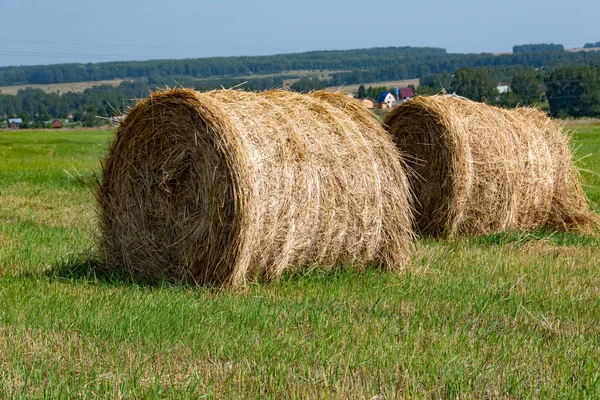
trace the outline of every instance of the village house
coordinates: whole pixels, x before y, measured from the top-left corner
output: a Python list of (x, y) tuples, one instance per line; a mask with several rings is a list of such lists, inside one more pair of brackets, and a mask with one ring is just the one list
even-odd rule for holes
[(51, 123), (52, 129), (59, 129), (63, 128), (63, 124), (58, 120), (53, 120)]
[(412, 88), (399, 88), (397, 94), (398, 101), (401, 102), (412, 99), (414, 97), (414, 93)]
[(395, 92), (396, 96), (389, 92), (386, 92), (381, 95), (378, 102), (378, 107), (382, 109), (392, 108), (394, 106), (402, 103), (413, 98), (414, 97), (414, 93), (412, 88), (396, 88), (392, 90)]
[(499, 82), (498, 82), (496, 87), (499, 94), (506, 93), (510, 90), (510, 87), (509, 82), (501, 81)]
[(22, 118), (9, 118), (8, 121), (8, 128), (11, 129), (16, 129), (20, 128), (21, 124), (23, 123)]
[(378, 106), (380, 109), (384, 109), (391, 108), (395, 105), (396, 101), (396, 98), (389, 92), (385, 92), (381, 94), (381, 95), (378, 102)]

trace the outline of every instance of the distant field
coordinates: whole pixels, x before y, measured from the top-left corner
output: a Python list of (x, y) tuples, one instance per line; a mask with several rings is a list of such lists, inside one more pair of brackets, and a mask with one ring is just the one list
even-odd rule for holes
[[(252, 284), (240, 290), (212, 290), (168, 284), (145, 285), (122, 279), (95, 276), (94, 243), (95, 228), (94, 203), (89, 186), (112, 137), (111, 131), (0, 131), (0, 398), (249, 398), (315, 398), (382, 399), (407, 398), (454, 399), (599, 399), (600, 391), (600, 237), (547, 232), (511, 233), (449, 240), (417, 239), (409, 267), (402, 274), (371, 269), (361, 273), (345, 268), (325, 273), (317, 270), (289, 276), (270, 284)], [(587, 193), (593, 201), (600, 202), (600, 123), (587, 119), (585, 123), (569, 122), (578, 150)]]
[[(409, 85), (413, 85), (416, 87), (418, 87), (420, 80), (418, 79), (411, 79), (407, 80), (389, 81), (380, 82), (376, 82), (366, 83), (362, 84), (367, 88), (370, 86), (375, 87), (383, 86), (388, 87), (408, 87)], [(357, 92), (359, 87), (361, 84), (352, 84), (353, 85), (349, 85), (330, 87), (326, 88), (326, 90), (331, 91), (339, 91), (345, 93)]]
[[(29, 88), (38, 88), (43, 90), (48, 93), (59, 92), (59, 93), (76, 92), (82, 92), (86, 89), (99, 85), (108, 85), (117, 86), (126, 79), (116, 79), (112, 80), (108, 80), (88, 82), (81, 82), (54, 84), (32, 84), (8, 86), (0, 86), (0, 94), (15, 95), (20, 89)], [(273, 77), (283, 75), (314, 76), (322, 80), (331, 79), (331, 74), (345, 71), (339, 70), (295, 70), (274, 74), (252, 75), (237, 77), (242, 81), (246, 79)], [(365, 87), (373, 86), (400, 87), (406, 87), (409, 85), (419, 86), (419, 79), (411, 79), (407, 80), (389, 81), (364, 83)], [(329, 87), (325, 90), (332, 91), (340, 91), (345, 93), (356, 92), (361, 84), (353, 84), (340, 87)], [(288, 79), (283, 81), (283, 86), (289, 86), (300, 78)], [(207, 80), (199, 78), (195, 81), (200, 81)], [(216, 78), (209, 78), (208, 80), (214, 80)]]
[[(321, 80), (327, 80), (331, 78), (333, 73), (343, 72), (347, 72), (347, 70), (321, 70), (318, 69), (314, 70), (290, 70), (277, 73), (267, 74), (252, 74), (243, 76), (229, 77), (223, 78), (229, 80), (233, 79), (242, 82), (246, 80), (274, 77), (281, 77), (298, 76), (296, 77), (283, 80), (283, 87), (287, 87), (291, 85), (295, 82), (304, 77), (315, 77)], [(198, 78), (194, 80), (199, 82), (206, 81), (214, 81), (220, 79), (217, 77), (213, 77), (209, 78)]]
[[(295, 70), (283, 71), (278, 73), (268, 74), (254, 74), (243, 76), (238, 77), (251, 79), (252, 78), (257, 78), (274, 77), (284, 75), (310, 76), (316, 76), (320, 78), (318, 79), (323, 79), (331, 77), (331, 74), (342, 72), (347, 72), (350, 70), (320, 70), (318, 69), (314, 70)], [(215, 79), (214, 78), (206, 78), (209, 79)]]
[(596, 51), (600, 51), (600, 48), (596, 47), (592, 48), (577, 48), (565, 49), (566, 51), (571, 52), (576, 52), (583, 51), (587, 52)]
[(0, 94), (15, 95), (20, 89), (29, 88), (37, 88), (41, 89), (47, 93), (60, 92), (58, 93), (75, 92), (82, 92), (86, 89), (99, 85), (106, 85), (117, 86), (126, 79), (115, 79), (111, 80), (93, 81), (55, 84), (32, 84), (8, 86), (0, 86)]
[[(570, 49), (565, 49), (565, 51), (570, 52), (576, 52), (583, 51), (587, 52), (594, 51), (600, 51), (600, 48), (568, 48)], [(491, 53), (494, 55), (511, 55), (513, 54), (512, 51), (507, 51), (509, 52), (499, 52)]]

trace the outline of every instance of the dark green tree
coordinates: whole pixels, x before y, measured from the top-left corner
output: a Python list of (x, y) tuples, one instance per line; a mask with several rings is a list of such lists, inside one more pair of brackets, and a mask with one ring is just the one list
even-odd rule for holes
[(563, 51), (565, 47), (561, 44), (547, 43), (541, 43), (539, 44), (531, 44), (517, 45), (513, 46), (513, 53), (535, 52), (538, 51)]
[(498, 93), (495, 85), (486, 69), (479, 69), (461, 68), (455, 71), (451, 84), (451, 90), (461, 96), (477, 101), (482, 101), (487, 102), (492, 101), (497, 97)]
[(367, 97), (366, 94), (366, 90), (365, 86), (361, 84), (358, 89), (357, 96), (359, 99), (363, 99), (363, 98)]
[(73, 121), (76, 122), (82, 122), (84, 114), (80, 111), (76, 111), (73, 115)]
[(35, 119), (43, 122), (49, 121), (51, 118), (46, 107), (44, 106), (43, 105), (40, 109), (40, 113), (39, 111), (37, 118)]
[(446, 71), (440, 72), (442, 73), (431, 74), (424, 77), (420, 80), (420, 86), (427, 86), (436, 89), (436, 93), (443, 89), (447, 89), (451, 86), (452, 78), (452, 74)]
[(556, 117), (564, 117), (568, 116), (577, 117), (596, 117), (600, 116), (600, 74), (597, 68), (581, 66), (583, 67), (567, 67), (554, 70), (548, 77), (546, 81), (547, 87), (547, 94), (551, 114)]
[(302, 78), (294, 82), (290, 87), (290, 89), (297, 92), (306, 93), (310, 91), (315, 90), (323, 89), (326, 87), (325, 83), (317, 78)]
[(20, 112), (17, 117), (22, 119), (22, 122), (20, 126), (20, 129), (25, 129), (29, 128), (31, 119), (30, 118), (29, 114), (25, 111)]
[(366, 97), (369, 97), (377, 101), (381, 95), (382, 94), (388, 90), (385, 86), (373, 87), (369, 86), (366, 91)]
[(31, 128), (35, 129), (39, 129), (44, 128), (43, 122), (40, 120), (36, 119), (34, 120), (33, 120), (29, 126)]
[(89, 106), (88, 106), (83, 116), (82, 121), (82, 126), (87, 127), (92, 127), (97, 126), (100, 124), (100, 120), (96, 117), (96, 111), (95, 106), (91, 105)]
[(508, 92), (501, 93), (498, 98), (495, 104), (503, 108), (514, 108), (519, 105), (523, 103), (521, 97), (512, 91), (506, 91)]
[(539, 101), (541, 94), (539, 86), (540, 86), (541, 81), (536, 71), (532, 69), (527, 69), (515, 75), (512, 80), (510, 89), (521, 98), (522, 104), (529, 105)]
[(443, 90), (441, 89), (437, 89), (431, 86), (425, 85), (421, 85), (417, 87), (415, 87), (411, 85), (408, 86), (412, 87), (415, 94), (416, 95), (426, 95), (424, 96), (434, 95), (439, 93)]

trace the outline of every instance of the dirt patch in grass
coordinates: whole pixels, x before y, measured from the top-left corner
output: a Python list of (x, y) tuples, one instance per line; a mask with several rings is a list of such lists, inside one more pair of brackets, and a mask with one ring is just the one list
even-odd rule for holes
[(20, 85), (4, 86), (0, 87), (1, 94), (12, 95), (16, 95), (18, 91), (27, 88), (41, 89), (47, 93), (52, 93), (56, 92), (63, 93), (72, 92), (79, 93), (94, 86), (105, 85), (116, 86), (120, 85), (123, 81), (129, 81), (129, 79), (115, 79), (111, 80), (92, 81), (80, 82), (75, 82), (55, 84), (30, 84)]

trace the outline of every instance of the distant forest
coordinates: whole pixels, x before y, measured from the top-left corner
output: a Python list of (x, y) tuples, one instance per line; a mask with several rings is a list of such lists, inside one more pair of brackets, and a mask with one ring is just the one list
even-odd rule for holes
[(542, 44), (533, 44), (517, 45), (513, 46), (513, 53), (519, 53), (539, 51), (560, 51), (564, 50), (564, 46), (562, 44), (544, 43)]
[(332, 51), (316, 51), (300, 53), (265, 56), (221, 57), (175, 60), (161, 60), (75, 64), (62, 64), (34, 66), (0, 67), (0, 86), (23, 84), (42, 84), (108, 80), (120, 78), (133, 78), (146, 77), (156, 81), (175, 76), (186, 76), (200, 78), (235, 76), (247, 76), (255, 74), (270, 74), (298, 70), (347, 70), (379, 68), (385, 66), (391, 66), (401, 63), (425, 63), (446, 55), (446, 50), (439, 48), (387, 47), (379, 48)]
[(293, 76), (294, 71), (343, 71), (333, 73), (331, 84), (336, 85), (389, 80), (419, 78), (433, 73), (450, 72), (463, 67), (488, 67), (520, 65), (537, 68), (548, 65), (595, 62), (599, 58), (597, 52), (565, 52), (562, 45), (540, 44), (514, 46), (515, 54), (494, 55), (489, 53), (471, 54), (447, 53), (445, 49), (437, 48), (395, 47), (332, 51), (323, 51), (265, 56), (239, 57), (221, 57), (175, 60), (161, 60), (75, 64), (57, 64), (53, 65), (0, 67), (0, 86), (34, 84), (44, 84), (107, 80), (125, 78), (144, 78), (150, 85), (168, 81), (172, 83), (177, 79), (188, 81), (210, 78), (233, 78), (238, 83), (242, 81), (239, 77), (251, 77), (255, 75), (286, 74)]
[[(335, 73), (329, 83), (332, 86), (365, 82), (373, 82), (417, 78), (421, 78), (431, 74), (446, 72), (451, 73), (460, 68), (486, 68), (494, 70), (499, 79), (508, 80), (515, 74), (511, 72), (529, 68), (539, 68), (552, 69), (572, 65), (595, 65), (600, 64), (600, 52), (592, 52), (541, 51), (537, 52), (524, 52), (513, 54), (502, 54), (498, 55), (486, 54), (450, 54), (423, 62), (417, 63), (405, 63), (369, 69)], [(507, 71), (504, 75), (502, 71)]]
[(427, 79), (440, 74), (453, 74), (461, 68), (485, 69), (492, 81), (510, 81), (518, 74), (527, 70), (537, 70), (541, 81), (554, 70), (566, 67), (600, 66), (600, 51), (569, 52), (562, 50), (562, 45), (540, 44), (515, 46), (516, 52), (512, 54), (463, 54), (449, 53), (440, 48), (393, 47), (336, 51), (317, 51), (304, 53), (249, 57), (226, 57), (180, 60), (157, 60), (137, 62), (117, 62), (90, 64), (64, 64), (40, 66), (0, 67), (0, 85), (59, 83), (129, 78), (118, 86), (101, 85), (90, 88), (81, 93), (46, 93), (40, 89), (22, 89), (15, 95), (0, 94), (0, 116), (4, 119), (10, 116), (18, 116), (31, 123), (45, 121), (51, 118), (64, 118), (71, 114), (84, 124), (93, 125), (102, 121), (92, 116), (109, 117), (124, 111), (139, 98), (146, 97), (149, 91), (160, 87), (181, 85), (203, 91), (223, 87), (238, 87), (244, 90), (265, 90), (284, 86), (284, 81), (295, 80), (290, 88), (301, 92), (326, 87), (417, 78)]

